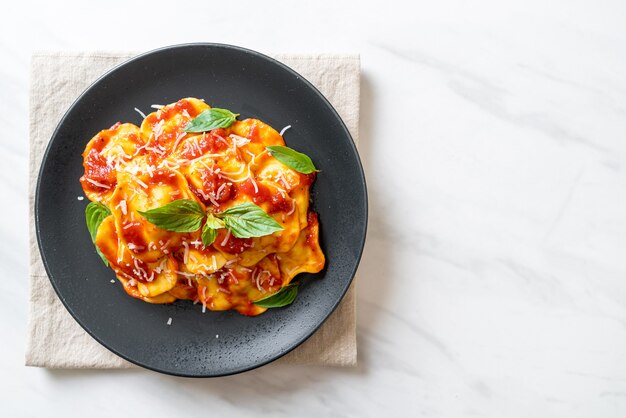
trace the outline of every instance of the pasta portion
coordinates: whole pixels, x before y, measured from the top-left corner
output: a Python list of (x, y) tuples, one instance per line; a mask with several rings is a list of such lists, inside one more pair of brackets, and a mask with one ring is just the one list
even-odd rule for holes
[(257, 119), (235, 120), (234, 115), (228, 126), (208, 129), (189, 130), (213, 110), (200, 99), (187, 98), (165, 106), (146, 116), (139, 127), (129, 123), (118, 123), (96, 134), (88, 143), (83, 154), (85, 172), (80, 181), (87, 197), (101, 208), (102, 216), (92, 233), (98, 250), (111, 267), (129, 295), (150, 303), (170, 303), (178, 299), (188, 299), (201, 304), (203, 310), (235, 310), (244, 315), (258, 315), (267, 309), (260, 301), (285, 289), (298, 273), (318, 273), (324, 266), (325, 258), (319, 244), (317, 215), (309, 209), (310, 189), (317, 173), (303, 170), (273, 152), (286, 147), (282, 136), (270, 126)]

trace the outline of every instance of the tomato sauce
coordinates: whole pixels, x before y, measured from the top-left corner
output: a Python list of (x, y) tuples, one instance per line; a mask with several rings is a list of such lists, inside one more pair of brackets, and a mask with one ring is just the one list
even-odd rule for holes
[(150, 177), (143, 176), (143, 180), (149, 185), (157, 184), (174, 187), (175, 189), (178, 185), (179, 180), (174, 172), (163, 169), (158, 169), (152, 173), (152, 176)]
[(201, 176), (202, 184), (202, 190), (198, 190), (191, 182), (189, 185), (193, 193), (206, 205), (214, 205), (214, 201), (218, 206), (237, 197), (237, 189), (232, 182), (207, 169), (203, 171)]
[(300, 185), (305, 186), (311, 186), (314, 182), (316, 179), (317, 172), (313, 172), (309, 174), (306, 174), (298, 173), (300, 178)]
[[(255, 266), (252, 273), (250, 277), (252, 287), (260, 288), (266, 291), (269, 291), (273, 288), (282, 287), (282, 277), (273, 275), (271, 271), (265, 270), (257, 266)], [(270, 258), (272, 257), (268, 256)]]
[(144, 144), (138, 135), (134, 134), (135, 133), (130, 133), (127, 137), (128, 140), (137, 146), (141, 146), (144, 145)]
[(259, 136), (260, 134), (258, 125), (255, 121), (250, 127), (250, 129), (246, 136), (247, 138), (251, 140), (251, 142), (260, 142), (260, 138)]
[[(153, 131), (156, 129), (156, 125), (161, 121), (165, 121), (168, 125), (164, 127), (163, 131), (156, 137), (150, 145), (150, 147), (155, 147), (164, 151), (163, 155), (156, 153), (155, 159), (158, 160), (164, 158), (172, 152), (172, 146), (183, 131), (183, 127), (192, 119), (196, 117), (199, 113), (191, 102), (184, 100), (180, 100), (174, 104), (163, 108), (157, 112), (151, 114), (146, 117), (145, 122), (151, 126)], [(174, 125), (175, 117), (179, 115), (183, 117), (182, 122)], [(185, 111), (189, 115), (189, 119), (184, 115)], [(149, 150), (143, 150), (144, 153)]]
[(318, 237), (316, 233), (318, 224), (319, 225), (317, 213), (310, 211), (307, 215), (307, 223), (308, 223), (307, 227), (306, 244), (310, 247), (314, 249), (318, 248)]
[(229, 147), (229, 143), (225, 138), (227, 134), (226, 130), (222, 128), (217, 128), (195, 139), (197, 141), (198, 147), (187, 146), (181, 154), (181, 157), (187, 159), (191, 159), (199, 157), (208, 153), (211, 154), (216, 154), (221, 152)]
[(130, 251), (135, 254), (138, 253), (142, 253), (148, 251), (148, 243), (145, 238), (144, 234), (145, 230), (145, 225), (141, 222), (135, 221), (123, 226), (120, 232), (122, 239), (127, 243), (135, 248)]
[(174, 129), (170, 130), (164, 130), (159, 136), (152, 144), (158, 149), (162, 149), (164, 153), (163, 155), (159, 154), (155, 152), (159, 157), (163, 158), (169, 154), (172, 147), (176, 140), (177, 136), (181, 131), (178, 129)]
[[(95, 192), (102, 192), (113, 188), (116, 183), (116, 174), (111, 166), (108, 165), (105, 157), (99, 154), (109, 142), (112, 132), (110, 131), (101, 131), (92, 142), (92, 147), (85, 157), (83, 166), (86, 171), (80, 180), (83, 187), (87, 190)], [(87, 180), (89, 179), (105, 186), (99, 186)]]
[(173, 117), (178, 114), (182, 114), (185, 110), (188, 114), (192, 118), (196, 117), (199, 113), (191, 102), (183, 99), (170, 106), (162, 108), (160, 111), (160, 119), (168, 119)]
[(144, 283), (148, 282), (150, 278), (154, 279), (157, 273), (150, 269), (146, 263), (142, 259), (138, 258), (134, 258), (132, 263), (127, 266), (125, 263), (117, 267), (121, 270), (127, 275), (135, 279), (140, 282)]
[(268, 204), (267, 214), (272, 214), (278, 212), (289, 212), (292, 208), (293, 203), (278, 192), (273, 192), (266, 186), (256, 181), (256, 189), (251, 179), (249, 179), (239, 184), (239, 188), (240, 192), (252, 198), (253, 203), (260, 205), (264, 203)]
[(151, 126), (153, 126), (160, 120), (157, 116), (156, 111), (155, 113), (149, 114), (143, 121)]
[[(217, 237), (213, 245), (216, 248), (227, 253), (232, 254), (239, 254), (247, 249), (252, 247), (252, 238), (238, 238), (228, 233), (226, 229), (220, 229), (218, 232)], [(228, 240), (225, 239), (228, 234)]]

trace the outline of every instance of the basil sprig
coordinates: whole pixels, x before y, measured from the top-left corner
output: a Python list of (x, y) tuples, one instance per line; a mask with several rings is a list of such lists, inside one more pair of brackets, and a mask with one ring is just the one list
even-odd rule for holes
[(286, 146), (280, 146), (267, 146), (266, 148), (272, 156), (279, 160), (282, 163), (296, 171), (305, 174), (309, 174), (320, 170), (317, 170), (312, 161), (307, 155), (296, 151)]
[(187, 124), (184, 129), (185, 132), (203, 132), (212, 130), (218, 128), (226, 128), (233, 124), (239, 114), (235, 114), (226, 109), (212, 108), (211, 109), (205, 110)]
[(109, 264), (108, 261), (104, 255), (95, 243), (97, 232), (99, 227), (103, 220), (111, 214), (111, 212), (106, 205), (98, 202), (90, 202), (87, 206), (85, 210), (86, 223), (93, 243), (95, 244), (96, 251), (103, 261), (108, 268)]
[(180, 199), (160, 207), (143, 212), (137, 211), (151, 223), (160, 228), (175, 232), (195, 232), (202, 226), (202, 222), (205, 221), (201, 236), (204, 246), (209, 246), (215, 241), (218, 228), (228, 228), (236, 238), (248, 238), (268, 235), (284, 229), (281, 225), (254, 203), (246, 202), (228, 209), (220, 213), (205, 213), (199, 203), (193, 200)]
[(184, 199), (180, 199), (167, 204), (161, 207), (143, 212), (144, 211), (136, 211), (150, 222), (160, 228), (175, 232), (192, 232), (197, 230), (201, 227), (205, 214), (199, 203), (193, 200)]
[(223, 221), (212, 214), (208, 213), (206, 221), (202, 231), (202, 236), (201, 236), (204, 246), (208, 246), (212, 244), (215, 240), (217, 236), (217, 230), (226, 226)]
[(286, 306), (292, 303), (295, 299), (298, 293), (298, 283), (291, 283), (286, 286), (282, 288), (277, 292), (269, 296), (253, 302), (255, 305), (266, 308), (277, 308)]

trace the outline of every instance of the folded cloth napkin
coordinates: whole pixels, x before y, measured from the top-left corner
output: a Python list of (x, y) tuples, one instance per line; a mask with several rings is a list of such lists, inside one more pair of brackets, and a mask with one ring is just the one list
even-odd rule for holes
[[(29, 183), (30, 235), (30, 281), (29, 314), (26, 355), (26, 365), (53, 368), (130, 368), (135, 366), (104, 348), (83, 330), (74, 320), (57, 297), (46, 274), (37, 245), (34, 226), (34, 195), (38, 174), (44, 151), (54, 129), (64, 113), (74, 100), (87, 86), (112, 67), (135, 55), (130, 53), (85, 53), (38, 53), (33, 55), (31, 63), (30, 112), (30, 179)], [(358, 55), (278, 54), (273, 57), (291, 67), (315, 85), (329, 100), (344, 120), (355, 141), (358, 140), (359, 101), (360, 89), (360, 63)], [(339, 307), (315, 334), (304, 343), (278, 361), (288, 363), (346, 366), (354, 366), (356, 362), (356, 300), (354, 282)]]

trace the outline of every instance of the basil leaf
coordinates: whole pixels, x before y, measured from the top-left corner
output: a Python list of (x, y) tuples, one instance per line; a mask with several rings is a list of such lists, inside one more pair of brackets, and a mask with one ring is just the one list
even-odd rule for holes
[(143, 211), (136, 211), (151, 223), (160, 228), (175, 232), (192, 232), (198, 230), (201, 226), (205, 215), (203, 210), (199, 203), (193, 200), (181, 199), (172, 202), (161, 207), (142, 212)]
[(239, 114), (235, 114), (226, 109), (212, 108), (211, 109), (205, 110), (187, 124), (184, 129), (185, 132), (203, 132), (218, 128), (226, 128), (233, 124)]
[(215, 216), (213, 215), (215, 214), (208, 213), (207, 216), (206, 224), (211, 228), (216, 229), (224, 228), (225, 226), (223, 221)]
[(204, 246), (206, 247), (211, 245), (215, 240), (217, 236), (217, 230), (225, 227), (224, 222), (216, 217), (209, 213), (207, 216), (206, 222), (203, 228), (201, 237)]
[(291, 283), (286, 286), (282, 288), (277, 292), (269, 296), (253, 302), (255, 305), (266, 308), (277, 308), (286, 306), (292, 303), (295, 299), (298, 293), (298, 283)]
[(284, 229), (281, 225), (254, 203), (246, 202), (228, 209), (216, 215), (223, 219), (225, 225), (232, 233), (236, 238), (246, 238), (264, 236)]
[(105, 218), (111, 215), (111, 211), (104, 204), (97, 202), (90, 202), (87, 206), (85, 210), (85, 215), (87, 227), (89, 231), (92, 241), (95, 245), (96, 251), (103, 261), (106, 266), (109, 265), (108, 261), (95, 243), (97, 232), (100, 225)]
[(217, 237), (217, 229), (212, 228), (207, 225), (209, 224), (205, 224), (202, 231), (201, 237), (204, 247), (206, 247), (210, 246), (214, 242)]
[(274, 157), (287, 166), (301, 173), (306, 174), (318, 171), (309, 157), (286, 146), (267, 146), (266, 148), (270, 153)]

